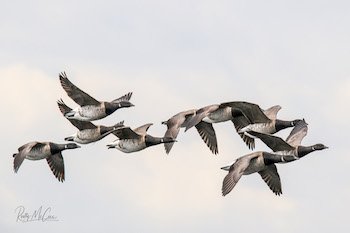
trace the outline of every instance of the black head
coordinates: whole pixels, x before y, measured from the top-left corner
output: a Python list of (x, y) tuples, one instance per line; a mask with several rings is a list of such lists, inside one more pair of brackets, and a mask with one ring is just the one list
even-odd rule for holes
[(176, 140), (174, 138), (170, 137), (164, 137), (163, 140), (164, 143), (169, 143), (176, 142)]
[(120, 107), (118, 108), (132, 107), (134, 106), (131, 102), (127, 101), (120, 101), (122, 102), (118, 103)]
[(329, 148), (328, 147), (322, 144), (316, 144), (312, 146), (312, 149), (315, 150), (321, 150)]
[(105, 111), (108, 115), (113, 113), (114, 112), (118, 109), (121, 108), (130, 107), (134, 106), (133, 104), (128, 101), (122, 101), (120, 102), (104, 102), (105, 107)]
[(63, 139), (66, 141), (74, 141), (74, 137), (73, 136), (70, 136)]
[(306, 123), (304, 119), (300, 120), (302, 119), (297, 119), (292, 121), (292, 126), (295, 126), (301, 123)]
[(73, 149), (80, 148), (80, 146), (74, 143), (67, 143), (69, 144), (65, 144), (65, 149)]

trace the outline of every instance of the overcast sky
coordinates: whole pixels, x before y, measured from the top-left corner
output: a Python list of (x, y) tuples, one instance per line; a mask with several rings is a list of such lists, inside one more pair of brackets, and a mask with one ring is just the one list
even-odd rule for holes
[[(216, 232), (220, 231), (249, 232), (349, 232), (348, 215), (350, 191), (349, 178), (350, 156), (348, 150), (350, 83), (350, 1), (242, 1), (196, 1), (192, 0), (104, 1), (1, 1), (0, 16), (0, 95), (2, 110), (2, 159), (0, 163), (0, 232), (7, 232), (175, 232)], [(17, 174), (13, 172), (13, 155), (19, 146), (31, 141), (50, 141), (61, 143), (77, 130), (59, 113), (56, 102), (60, 97), (71, 107), (77, 107), (60, 86), (58, 75), (63, 70), (71, 81), (98, 100), (112, 100), (132, 90), (135, 107), (121, 110), (95, 124), (111, 125), (122, 120), (132, 128), (148, 123), (155, 123), (148, 131), (152, 136), (162, 136), (167, 128), (160, 123), (181, 111), (217, 103), (240, 100), (256, 103), (265, 108), (278, 104), (282, 106), (278, 118), (286, 120), (304, 118), (310, 124), (308, 133), (303, 142), (304, 146), (323, 142), (330, 149), (313, 153), (294, 163), (278, 165), (284, 195), (275, 196), (258, 174), (243, 176), (232, 192), (225, 197), (220, 196), (222, 181), (226, 173), (219, 168), (231, 163), (238, 157), (250, 153), (235, 131), (231, 121), (214, 125), (218, 139), (219, 155), (212, 155), (195, 130), (181, 131), (170, 154), (166, 155), (162, 144), (133, 154), (125, 154), (117, 150), (107, 150), (106, 145), (115, 139), (111, 135), (98, 142), (63, 153), (67, 181), (61, 183), (56, 180), (45, 161), (24, 161)], [(27, 212), (33, 212), (41, 206), (57, 217), (58, 222), (17, 222), (15, 208), (24, 206)], [(257, 142), (256, 150), (269, 150), (263, 143)], [(277, 134), (285, 138), (291, 130), (285, 130)]]

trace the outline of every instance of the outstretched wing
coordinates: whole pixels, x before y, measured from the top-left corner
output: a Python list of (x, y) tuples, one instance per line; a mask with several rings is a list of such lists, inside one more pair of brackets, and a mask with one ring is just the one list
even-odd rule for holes
[[(69, 119), (67, 118), (74, 126), (80, 130), (87, 129), (93, 129), (97, 127), (92, 123), (87, 121), (82, 121), (73, 119)], [(65, 114), (71, 111), (72, 109), (65, 104), (62, 99), (61, 99), (57, 101), (58, 106), (62, 114), (65, 116)]]
[(135, 133), (142, 135), (146, 135), (147, 132), (150, 126), (154, 124), (152, 123), (148, 123), (150, 124), (146, 124), (139, 127), (133, 130), (135, 131), (133, 132), (137, 132)]
[(252, 123), (268, 123), (272, 121), (264, 114), (262, 110), (258, 105), (252, 103), (237, 101), (233, 101), (235, 102), (231, 102), (223, 103), (219, 106), (222, 107), (230, 107), (233, 109), (237, 109), (241, 111), (249, 120)]
[(16, 154), (14, 154), (14, 164), (13, 162), (14, 168), (14, 172), (17, 173), (19, 168), (23, 162), (26, 156), (24, 153), (20, 152)]
[(307, 124), (304, 119), (303, 120), (297, 123), (286, 140), (289, 144), (295, 147), (299, 146), (304, 137), (307, 135), (308, 128)]
[(280, 151), (289, 151), (295, 149), (294, 147), (290, 145), (285, 141), (279, 137), (267, 134), (255, 132), (256, 131), (250, 131), (249, 134), (259, 138), (271, 149), (275, 152)]
[(70, 81), (67, 77), (66, 73), (64, 72), (63, 72), (59, 74), (60, 81), (63, 88), (66, 92), (68, 96), (81, 106), (92, 105), (98, 105), (101, 103), (80, 89), (71, 82)]
[[(239, 115), (241, 116), (232, 117), (234, 118), (231, 120), (233, 123), (237, 132), (241, 129), (245, 127), (250, 124), (249, 120), (243, 115)], [(243, 140), (248, 147), (249, 149), (253, 150), (255, 147), (255, 142), (254, 138), (250, 137), (247, 135), (243, 133), (239, 133), (239, 135)]]
[[(172, 125), (172, 127), (168, 128), (166, 132), (165, 133), (164, 137), (170, 137), (174, 139), (176, 139), (178, 134), (180, 130), (180, 128), (175, 125)], [(174, 142), (170, 142), (172, 143), (164, 143), (165, 150), (168, 155), (174, 144)]]
[(245, 170), (249, 165), (249, 163), (250, 159), (246, 158), (240, 158), (242, 159), (238, 159), (230, 168), (229, 172), (225, 177), (223, 181), (222, 190), (222, 195), (224, 196), (231, 192), (243, 174)]
[(51, 170), (57, 179), (61, 182), (62, 182), (65, 180), (64, 167), (64, 161), (61, 152), (58, 153), (50, 156), (46, 159)]
[(118, 130), (111, 132), (120, 139), (140, 139), (142, 136), (138, 134), (131, 129), (129, 128), (131, 127), (124, 127), (120, 128), (116, 129)]
[(281, 106), (280, 105), (276, 105), (271, 107), (270, 108), (263, 111), (266, 116), (270, 119), (273, 120), (275, 120), (277, 116), (277, 113), (281, 110)]
[(212, 124), (206, 122), (200, 121), (199, 123), (195, 125), (196, 128), (199, 134), (203, 140), (212, 152), (214, 154), (218, 154), (217, 140), (215, 131)]
[(112, 101), (114, 103), (118, 103), (124, 101), (129, 101), (133, 93), (131, 92), (128, 93), (123, 96), (122, 96), (119, 98)]
[(262, 178), (273, 192), (277, 195), (278, 195), (282, 194), (282, 190), (280, 177), (277, 171), (277, 167), (274, 165), (276, 164), (272, 164), (268, 166), (263, 170), (259, 172)]

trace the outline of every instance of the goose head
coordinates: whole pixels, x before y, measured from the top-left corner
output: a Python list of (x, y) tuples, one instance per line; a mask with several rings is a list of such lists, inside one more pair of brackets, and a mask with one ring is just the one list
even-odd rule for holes
[(221, 167), (222, 170), (229, 171), (231, 166), (232, 165), (228, 165), (228, 166)]
[(132, 107), (135, 106), (135, 105), (128, 101), (121, 101), (119, 104), (120, 108)]
[(67, 143), (69, 144), (65, 144), (65, 149), (71, 149), (82, 148), (80, 146), (74, 143)]
[(301, 123), (306, 123), (307, 124), (305, 120), (303, 119), (297, 119), (292, 121), (292, 126), (295, 126)]
[(315, 150), (319, 150), (328, 149), (328, 147), (322, 144), (316, 144), (312, 146), (312, 148), (315, 152)]

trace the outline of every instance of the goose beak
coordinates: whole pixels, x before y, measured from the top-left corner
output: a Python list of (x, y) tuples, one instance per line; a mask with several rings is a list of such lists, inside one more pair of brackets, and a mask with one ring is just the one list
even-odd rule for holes
[(71, 112), (67, 112), (66, 114), (63, 115), (67, 118), (69, 118), (74, 117), (75, 113), (74, 111), (69, 111)]
[(110, 149), (116, 148), (114, 147), (116, 146), (112, 143), (108, 144), (107, 143), (107, 148)]
[(71, 136), (69, 137), (64, 138), (65, 141), (74, 141), (74, 138)]
[(229, 171), (231, 166), (230, 164), (229, 166), (221, 167), (222, 170)]

